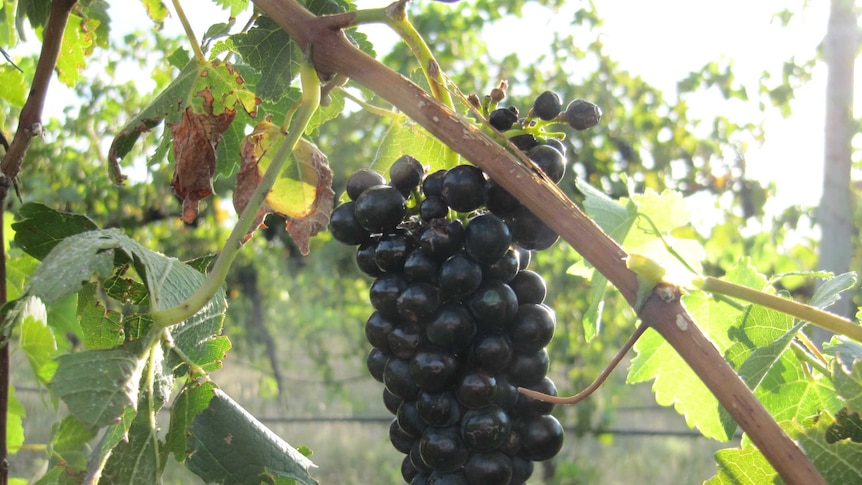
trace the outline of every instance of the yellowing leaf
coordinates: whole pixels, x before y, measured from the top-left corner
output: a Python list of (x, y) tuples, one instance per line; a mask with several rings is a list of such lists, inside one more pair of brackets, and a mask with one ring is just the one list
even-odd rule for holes
[(92, 54), (95, 43), (96, 34), (95, 30), (100, 23), (94, 19), (85, 19), (71, 14), (64, 31), (60, 53), (56, 66), (59, 78), (62, 82), (71, 87), (78, 83), (79, 71), (85, 67), (86, 63), (85, 58)]
[[(334, 194), (331, 188), (332, 176), (327, 159), (313, 143), (301, 138), (265, 199), (264, 206), (258, 213), (252, 231), (259, 226), (267, 212), (279, 214), (287, 219), (285, 228), (298, 244), (303, 254), (308, 254), (308, 240), (320, 230), (325, 229), (331, 211)], [(236, 187), (234, 191), (234, 206), (239, 214), (244, 210), (286, 136), (279, 127), (264, 119), (245, 139), (241, 153), (242, 164), (237, 176)]]

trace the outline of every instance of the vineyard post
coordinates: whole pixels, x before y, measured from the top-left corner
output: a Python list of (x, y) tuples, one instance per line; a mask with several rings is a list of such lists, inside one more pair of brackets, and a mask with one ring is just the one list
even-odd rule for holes
[[(349, 77), (388, 101), (451, 148), (482, 169), (554, 230), (610, 281), (633, 307), (637, 302), (638, 282), (636, 274), (625, 266), (627, 254), (550, 181), (527, 161), (510, 153), (459, 115), (437, 101), (415, 84), (354, 47), (340, 30), (350, 24), (354, 15), (350, 13), (327, 17), (316, 17), (293, 0), (255, 0), (256, 6), (277, 22), (298, 44), (303, 51), (313, 48), (313, 61), (322, 76), (339, 74)], [(811, 485), (826, 483), (803, 451), (787, 436), (699, 328), (681, 304), (678, 289), (649, 297), (637, 311), (643, 323), (656, 329), (683, 358), (757, 446), (787, 484)]]

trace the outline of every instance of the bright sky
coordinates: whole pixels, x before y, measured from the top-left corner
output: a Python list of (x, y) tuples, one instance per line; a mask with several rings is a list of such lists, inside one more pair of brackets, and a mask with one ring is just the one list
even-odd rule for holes
[[(764, 0), (756, 2), (741, 0), (725, 0), (721, 2), (693, 2), (681, 0), (618, 0), (599, 4), (599, 14), (604, 17), (603, 38), (607, 53), (623, 67), (661, 89), (667, 99), (675, 99), (676, 81), (710, 61), (732, 59), (737, 81), (745, 85), (751, 99), (747, 104), (725, 102), (710, 94), (691, 102), (694, 117), (707, 119), (719, 112), (741, 121), (765, 119), (766, 143), (761, 147), (750, 145), (746, 157), (749, 176), (764, 182), (775, 182), (777, 189), (775, 204), (779, 206), (794, 204), (817, 205), (821, 193), (825, 83), (825, 67), (819, 64), (812, 81), (797, 91), (792, 116), (784, 120), (774, 108), (764, 115), (757, 111), (758, 80), (763, 69), (772, 69), (778, 77), (782, 63), (794, 55), (799, 59), (809, 58), (825, 33), (829, 2), (814, 2), (786, 28), (771, 21), (772, 15), (786, 7), (797, 10), (801, 1)], [(498, 36), (489, 31), (490, 48), (501, 56), (508, 52), (529, 49), (547, 42), (552, 32), (566, 30), (578, 2), (570, 2), (559, 15), (548, 18), (540, 8), (526, 6), (524, 20), (514, 20), (494, 29), (505, 34)], [(148, 22), (139, 2), (131, 2), (122, 9), (111, 8), (113, 30), (119, 38), (127, 30), (148, 28)], [(213, 23), (225, 20), (226, 14), (210, 2), (197, 0), (191, 20), (199, 36)], [(379, 49), (397, 38), (383, 26), (369, 26), (363, 29)], [(383, 6), (389, 0), (357, 0), (359, 9)], [(174, 15), (165, 23), (167, 32), (182, 33), (181, 26)], [(862, 92), (856, 95), (855, 113), (862, 113)]]

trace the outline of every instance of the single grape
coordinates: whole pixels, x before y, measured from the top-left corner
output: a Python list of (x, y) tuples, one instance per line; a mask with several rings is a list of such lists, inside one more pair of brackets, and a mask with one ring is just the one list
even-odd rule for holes
[(412, 251), (407, 257), (404, 264), (403, 271), (408, 282), (423, 282), (433, 284), (437, 284), (440, 263), (424, 249), (419, 248)]
[(401, 471), (402, 477), (407, 483), (411, 483), (414, 478), (420, 475), (420, 472), (412, 463), (408, 454), (402, 461), (401, 466)]
[(428, 175), (424, 180), (422, 186), (423, 194), (427, 197), (442, 195), (443, 180), (448, 170), (442, 169)]
[(467, 462), (464, 466), (464, 471), (469, 483), (484, 484), (508, 484), (512, 476), (512, 463), (511, 458), (499, 452), (484, 452), (472, 454)]
[(547, 373), (549, 368), (549, 356), (546, 348), (541, 350), (527, 354), (515, 353), (506, 370), (513, 385), (524, 387), (532, 385), (537, 383), (543, 379)]
[(373, 236), (371, 239), (359, 245), (356, 250), (355, 259), (360, 271), (369, 276), (375, 278), (384, 274), (384, 271), (380, 269), (375, 259), (375, 255), (377, 247), (379, 241), (379, 237)]
[(403, 155), (392, 164), (389, 171), (390, 179), (390, 184), (396, 188), (406, 197), (418, 186), (424, 174), (424, 169), (421, 164), (416, 159), (409, 155)]
[(522, 270), (508, 283), (515, 293), (520, 304), (539, 304), (543, 302), (547, 293), (547, 287), (543, 278), (537, 273), (531, 270)]
[(396, 301), (396, 312), (402, 321), (414, 323), (424, 322), (435, 313), (439, 304), (439, 297), (437, 287), (427, 283), (419, 282), (414, 283), (410, 283), (407, 287), (398, 297)]
[(350, 199), (354, 201), (367, 189), (375, 185), (381, 185), (385, 184), (385, 180), (382, 175), (368, 168), (361, 168), (352, 174), (348, 179), (346, 186), (346, 191)]
[(341, 204), (334, 209), (330, 217), (329, 229), (334, 239), (346, 245), (359, 245), (369, 239), (369, 233), (359, 222), (355, 215), (355, 201), (349, 201)]
[(403, 401), (403, 399), (393, 394), (387, 389), (384, 386), (382, 393), (384, 405), (389, 412), (394, 415), (398, 412), (396, 411)]
[(416, 438), (416, 437), (404, 431), (398, 423), (397, 419), (393, 419), (389, 428), (389, 435), (390, 441), (396, 450), (402, 453), (407, 454), (410, 450)]
[(451, 426), (443, 428), (431, 427), (426, 428), (419, 441), (419, 451), (422, 461), (435, 471), (446, 472), (457, 470), (468, 460), (469, 453), (460, 435), (458, 427)]
[(521, 206), (520, 201), (513, 196), (501, 186), (492, 180), (488, 182), (488, 187), (486, 195), (486, 208), (493, 213), (499, 216), (505, 216)]
[(388, 335), (394, 330), (395, 324), (390, 320), (380, 314), (375, 310), (366, 321), (365, 330), (365, 334), (367, 339), (372, 346), (387, 352), (389, 351)]
[(543, 461), (553, 457), (562, 449), (563, 439), (563, 429), (558, 420), (550, 415), (539, 415), (537, 416), (529, 416), (519, 419), (516, 428), (520, 434), (521, 444), (520, 455), (534, 461)]
[(496, 379), (491, 375), (482, 369), (473, 369), (462, 376), (456, 388), (456, 397), (466, 408), (477, 409), (492, 404), (497, 390), (496, 383)]
[(410, 362), (409, 366), (411, 374), (415, 380), (416, 384), (422, 391), (431, 392), (441, 392), (447, 389), (454, 383), (457, 378), (460, 367), (459, 362), (452, 353), (430, 350), (419, 350)]
[(407, 402), (407, 401), (415, 398), (419, 391), (417, 384), (410, 372), (410, 365), (408, 361), (396, 358), (390, 358), (386, 363), (383, 374), (383, 382), (386, 387), (391, 393)]
[(424, 333), (418, 325), (414, 324), (400, 324), (387, 334), (387, 341), (389, 350), (394, 357), (407, 360), (412, 359), (423, 342)]
[(477, 327), (474, 319), (467, 309), (459, 303), (449, 302), (442, 305), (425, 328), (427, 337), (430, 342), (444, 349), (454, 352), (462, 350), (469, 346), (477, 331)]
[(420, 203), (419, 210), (420, 216), (423, 220), (428, 221), (435, 219), (444, 217), (448, 214), (449, 208), (448, 206), (441, 196), (428, 196)]
[(499, 406), (492, 405), (479, 409), (473, 409), (466, 412), (461, 420), (461, 431), (463, 440), (471, 450), (484, 451), (491, 451), (497, 449), (508, 437), (511, 427), (509, 416)]
[(562, 101), (559, 95), (552, 91), (545, 91), (536, 98), (533, 104), (533, 113), (543, 120), (548, 121), (553, 120), (562, 111)]
[(494, 110), (490, 113), (488, 121), (494, 128), (502, 132), (511, 129), (512, 125), (518, 121), (518, 116), (517, 112), (506, 108), (499, 108)]
[(458, 252), (463, 245), (464, 237), (464, 227), (460, 220), (447, 221), (444, 219), (439, 219), (431, 222), (428, 227), (424, 230), (420, 236), (420, 246), (441, 261)]
[(440, 267), (439, 283), (441, 290), (449, 294), (458, 296), (470, 294), (478, 288), (482, 281), (482, 267), (463, 252), (452, 256), (445, 261)]
[(377, 348), (372, 348), (368, 354), (366, 360), (367, 368), (374, 379), (380, 382), (384, 382), (384, 370), (387, 363), (390, 358), (386, 352)]
[(565, 114), (568, 124), (575, 129), (580, 131), (585, 130), (594, 126), (600, 121), (602, 115), (602, 111), (597, 105), (581, 99), (576, 99), (567, 106)]
[(567, 151), (565, 146), (562, 141), (556, 138), (548, 138), (544, 141), (544, 145), (553, 148), (559, 152), (559, 153), (565, 157)]
[(519, 258), (517, 252), (509, 248), (504, 255), (491, 264), (483, 267), (483, 279), (496, 279), (508, 284), (517, 274), (519, 270), (520, 264)]
[(528, 157), (555, 183), (559, 183), (565, 173), (565, 159), (561, 153), (555, 149), (547, 145), (538, 145), (529, 150)]
[(373, 307), (384, 315), (393, 317), (397, 315), (396, 304), (398, 296), (406, 289), (408, 284), (404, 277), (399, 273), (388, 273), (377, 278), (371, 286), (369, 294), (369, 299)]
[(536, 139), (534, 135), (527, 133), (523, 134), (517, 135), (509, 138), (510, 142), (521, 151), (526, 152), (539, 144), (538, 140)]
[(504, 221), (494, 214), (487, 213), (476, 216), (468, 222), (465, 231), (465, 247), (469, 255), (475, 260), (483, 264), (493, 264), (509, 250), (511, 239), (509, 228)]
[(501, 329), (506, 327), (514, 317), (517, 311), (518, 305), (517, 297), (510, 287), (504, 283), (496, 280), (486, 280), (467, 300), (468, 309), (475, 318), (480, 327), (491, 329)]
[(512, 234), (512, 241), (524, 248), (529, 249), (541, 250), (546, 249), (554, 244), (558, 240), (559, 236), (525, 206), (521, 206), (506, 218)]
[(534, 468), (534, 462), (526, 458), (519, 456), (512, 456), (512, 468), (513, 472), (510, 480), (509, 485), (524, 485), (532, 475)]
[[(554, 404), (538, 400), (519, 393), (515, 407), (514, 413), (520, 416), (550, 414), (553, 410)], [(549, 377), (545, 376), (542, 380), (535, 384), (523, 387), (533, 390), (552, 396), (557, 396), (557, 390), (555, 384)]]
[(432, 472), (426, 481), (426, 485), (470, 485), (462, 470), (451, 472)]
[(511, 326), (510, 333), (516, 351), (522, 353), (531, 353), (540, 350), (550, 342), (553, 336), (556, 322), (555, 313), (550, 307), (542, 304), (521, 304)]
[(371, 233), (384, 232), (393, 230), (406, 214), (406, 202), (402, 195), (396, 188), (386, 185), (375, 185), (365, 190), (357, 199), (355, 203), (354, 214), (359, 225)]
[(492, 371), (502, 370), (507, 366), (513, 355), (513, 350), (512, 343), (508, 336), (503, 334), (487, 334), (475, 340), (472, 347), (471, 358), (472, 363), (484, 369)]
[(427, 427), (427, 426), (420, 416), (416, 400), (405, 400), (399, 407), (396, 414), (396, 419), (400, 428), (406, 433), (418, 439)]
[(412, 250), (412, 240), (402, 231), (401, 233), (383, 236), (378, 240), (374, 258), (377, 265), (383, 272), (401, 272), (408, 253)]
[(479, 168), (469, 165), (459, 165), (449, 170), (443, 180), (442, 195), (448, 206), (457, 212), (470, 212), (480, 207), (484, 202), (486, 190), (486, 181), (483, 173)]
[(452, 392), (447, 390), (442, 392), (430, 392), (420, 391), (417, 398), (417, 408), (420, 415), (424, 422), (430, 426), (443, 427), (451, 426), (455, 425), (461, 421), (463, 410), (460, 404)]

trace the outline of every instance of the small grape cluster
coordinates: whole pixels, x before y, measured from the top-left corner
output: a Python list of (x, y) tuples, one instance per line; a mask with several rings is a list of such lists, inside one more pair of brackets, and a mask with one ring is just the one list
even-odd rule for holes
[[(532, 250), (546, 249), (558, 239), (557, 234), (478, 168), (467, 164), (428, 174), (417, 160), (406, 154), (391, 165), (388, 184), (381, 174), (362, 168), (349, 178), (346, 189), (349, 200), (334, 209), (329, 227), (334, 238), (344, 244), (357, 246), (356, 261), (362, 272), (375, 279), (370, 290), (370, 301), (374, 309), (364, 328), (372, 348), (366, 359), (371, 376), (384, 384), (383, 401), (394, 417), (389, 434), (393, 446), (405, 455), (401, 469), (404, 480), (412, 484), (523, 484), (532, 475), (534, 462), (553, 458), (563, 446), (563, 428), (551, 414), (553, 406), (518, 393), (518, 386), (556, 396), (556, 387), (547, 374), (550, 359), (546, 348), (553, 335), (556, 322), (554, 310), (544, 304), (547, 288), (542, 276), (528, 269)], [(511, 140), (554, 181), (559, 181), (565, 169), (564, 147), (559, 141), (520, 134)]]

